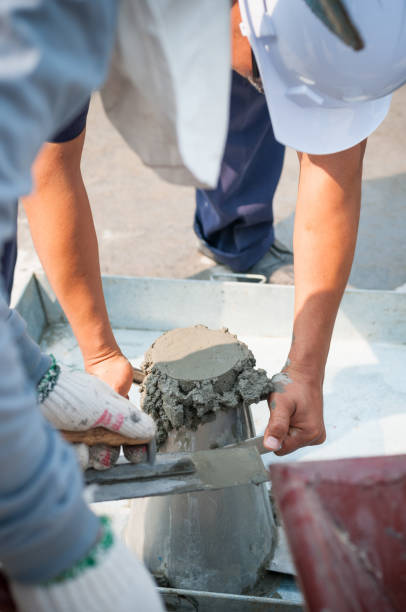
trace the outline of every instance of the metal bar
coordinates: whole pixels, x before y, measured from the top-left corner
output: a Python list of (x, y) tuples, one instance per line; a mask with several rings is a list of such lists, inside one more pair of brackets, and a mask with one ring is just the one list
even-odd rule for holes
[(94, 501), (105, 501), (200, 491), (216, 490), (246, 484), (260, 484), (268, 480), (268, 474), (256, 449), (252, 448), (235, 448), (230, 450), (224, 449), (174, 454), (170, 453), (157, 454), (155, 464), (120, 464), (106, 471), (86, 470), (85, 475), (85, 481), (87, 485), (97, 485), (94, 494)]
[(297, 612), (303, 610), (302, 606), (296, 602), (286, 601), (274, 598), (249, 596), (238, 595), (189, 590), (164, 588), (159, 589), (168, 611), (185, 612), (250, 612), (262, 612), (268, 610), (274, 612)]

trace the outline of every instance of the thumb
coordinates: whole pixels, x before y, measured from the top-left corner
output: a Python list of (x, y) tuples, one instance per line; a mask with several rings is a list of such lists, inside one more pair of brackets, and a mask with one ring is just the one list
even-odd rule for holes
[(268, 402), (270, 410), (270, 416), (268, 424), (264, 434), (264, 446), (271, 451), (277, 451), (281, 449), (284, 440), (288, 435), (291, 416), (294, 412), (294, 408), (291, 402), (277, 393), (274, 393), (269, 396)]

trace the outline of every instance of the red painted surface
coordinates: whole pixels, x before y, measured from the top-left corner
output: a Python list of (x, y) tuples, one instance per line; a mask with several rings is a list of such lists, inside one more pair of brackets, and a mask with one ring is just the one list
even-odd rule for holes
[(278, 504), (308, 608), (312, 612), (406, 612), (406, 456), (394, 456), (276, 465), (271, 467), (272, 492)]

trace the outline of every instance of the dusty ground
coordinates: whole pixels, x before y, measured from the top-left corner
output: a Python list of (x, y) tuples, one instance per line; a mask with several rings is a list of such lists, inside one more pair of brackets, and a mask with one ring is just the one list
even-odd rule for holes
[[(91, 104), (83, 164), (83, 171), (93, 209), (100, 246), (102, 273), (143, 276), (178, 277), (208, 277), (206, 270), (212, 266), (212, 262), (197, 252), (192, 225), (194, 210), (194, 193), (192, 189), (167, 184), (142, 165), (137, 157), (126, 145), (105, 117), (97, 95)], [(356, 257), (351, 278), (351, 285), (355, 287), (393, 289), (406, 283), (406, 243), (405, 239), (406, 215), (406, 86), (394, 95), (390, 113), (383, 125), (371, 136), (366, 154), (362, 217)], [(284, 169), (274, 203), (277, 236), (287, 244), (291, 243), (297, 183), (298, 166), (295, 152), (287, 150)], [(17, 280), (23, 279), (22, 273), (30, 271), (38, 265), (32, 247), (26, 220), (21, 212), (19, 228), (20, 255)]]

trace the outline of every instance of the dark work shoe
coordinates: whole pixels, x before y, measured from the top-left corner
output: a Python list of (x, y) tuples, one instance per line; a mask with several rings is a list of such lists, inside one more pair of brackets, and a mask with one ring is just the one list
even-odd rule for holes
[(282, 243), (276, 239), (268, 251), (254, 266), (250, 268), (249, 273), (254, 274), (261, 274), (267, 278), (266, 283), (276, 284), (293, 285), (294, 283), (293, 258), (293, 253)]
[[(211, 278), (218, 280), (226, 280), (224, 279), (252, 282), (264, 282), (274, 284), (294, 285), (293, 258), (293, 253), (282, 243), (276, 238), (274, 242), (265, 254), (257, 263), (244, 273), (234, 273), (227, 265), (219, 264), (211, 270)], [(204, 243), (199, 241), (198, 249), (200, 252), (214, 261), (216, 261), (214, 255)]]

